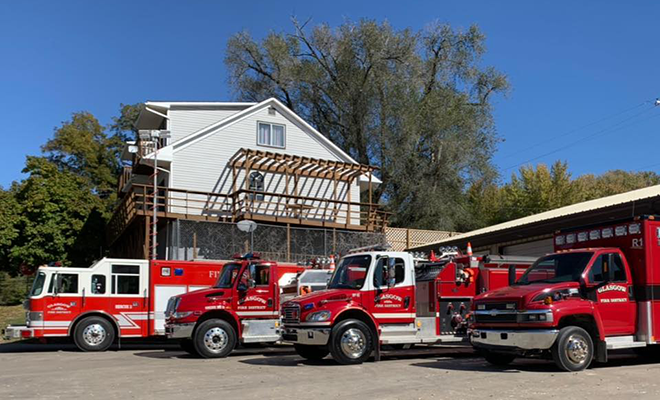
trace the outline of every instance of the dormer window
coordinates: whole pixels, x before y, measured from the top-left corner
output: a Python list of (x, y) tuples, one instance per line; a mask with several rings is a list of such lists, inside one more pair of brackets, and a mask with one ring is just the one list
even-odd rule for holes
[(269, 123), (263, 122), (258, 122), (257, 144), (261, 146), (265, 146), (281, 148), (285, 148), (285, 126), (283, 125)]

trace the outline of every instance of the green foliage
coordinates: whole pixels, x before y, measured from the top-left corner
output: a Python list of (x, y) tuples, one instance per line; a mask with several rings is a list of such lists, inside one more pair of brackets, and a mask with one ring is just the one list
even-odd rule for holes
[(549, 168), (542, 163), (535, 167), (522, 167), (517, 174), (513, 174), (510, 182), (500, 187), (492, 181), (483, 181), (475, 183), (468, 191), (470, 212), (480, 217), (468, 229), (473, 229), (519, 218), (581, 202), (660, 184), (660, 175), (652, 172), (629, 172), (618, 170), (610, 171), (598, 176), (591, 174), (572, 179), (566, 163), (558, 161)]
[(93, 115), (85, 112), (75, 113), (55, 131), (54, 136), (42, 147), (44, 157), (28, 156), (23, 172), (29, 174), (28, 178), (19, 183), (14, 183), (9, 190), (0, 190), (0, 270), (17, 275), (21, 265), (33, 268), (39, 265), (53, 261), (61, 261), (66, 265), (89, 265), (92, 260), (102, 255), (105, 242), (105, 226), (116, 200), (116, 185), (122, 163), (120, 159), (124, 139), (133, 136), (135, 123), (142, 105), (121, 105), (120, 117), (115, 118), (109, 127), (103, 127)]
[(274, 96), (307, 120), (359, 162), (378, 166), (383, 183), (374, 190), (374, 199), (383, 201), (394, 212), (394, 225), (453, 230), (473, 218), (466, 208), (468, 200), (464, 192), (468, 185), (492, 173), (491, 158), (497, 139), (492, 123), (490, 99), (492, 94), (505, 92), (508, 87), (506, 78), (494, 69), (480, 66), (484, 51), (484, 36), (475, 25), (466, 31), (457, 31), (446, 25), (432, 25), (418, 32), (394, 29), (387, 23), (363, 20), (356, 23), (347, 22), (334, 29), (324, 24), (310, 29), (294, 21), (293, 33), (272, 33), (258, 43), (245, 32), (231, 38), (227, 47), (226, 63), (231, 73), (231, 82), (239, 98), (256, 102)]
[(104, 206), (103, 202), (93, 191), (87, 179), (72, 172), (60, 170), (56, 164), (43, 157), (28, 157), (24, 172), (31, 174), (17, 189), (15, 195), (16, 201), (21, 204), (21, 213), (18, 228), (20, 235), (12, 242), (11, 259), (34, 266), (54, 261), (63, 261), (66, 265), (77, 264), (86, 264), (98, 256), (103, 239), (103, 222), (100, 211)]
[(8, 273), (0, 271), (0, 306), (9, 306), (21, 304), (26, 297), (29, 289), (30, 278), (23, 276), (11, 277)]

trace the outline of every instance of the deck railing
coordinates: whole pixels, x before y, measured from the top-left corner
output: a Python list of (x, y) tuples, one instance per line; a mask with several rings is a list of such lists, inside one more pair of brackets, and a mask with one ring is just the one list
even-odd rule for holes
[(384, 211), (380, 205), (270, 192), (263, 192), (240, 190), (230, 194), (225, 194), (158, 187), (158, 194), (154, 197), (153, 186), (133, 184), (122, 200), (109, 223), (109, 234), (111, 242), (120, 236), (137, 215), (152, 215), (154, 208), (154, 199), (157, 206), (157, 214), (159, 218), (232, 222), (248, 219), (262, 222), (287, 223), (298, 225), (371, 231), (382, 231), (387, 225), (389, 213)]

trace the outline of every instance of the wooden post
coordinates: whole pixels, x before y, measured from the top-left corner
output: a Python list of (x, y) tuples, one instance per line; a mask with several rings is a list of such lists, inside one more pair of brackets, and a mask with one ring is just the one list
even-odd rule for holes
[(348, 180), (347, 183), (347, 195), (348, 207), (346, 218), (346, 226), (350, 225), (352, 208), (351, 192), (352, 180)]
[(197, 236), (196, 232), (193, 232), (193, 252), (192, 250), (193, 255), (193, 259), (197, 259)]
[(145, 232), (143, 249), (143, 253), (142, 258), (145, 259), (149, 259), (150, 239), (150, 228), (151, 224), (150, 223), (151, 218), (148, 214), (145, 218)]
[(336, 246), (336, 228), (333, 228), (333, 242), (332, 244), (333, 254), (335, 254), (337, 253)]
[(406, 250), (410, 249), (411, 245), (410, 236), (410, 229), (408, 228), (406, 228)]
[(287, 223), (287, 262), (290, 262), (291, 258), (291, 227), (289, 223)]

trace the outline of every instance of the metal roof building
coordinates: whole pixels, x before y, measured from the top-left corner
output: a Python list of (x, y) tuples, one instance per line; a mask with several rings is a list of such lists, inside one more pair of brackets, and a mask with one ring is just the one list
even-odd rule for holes
[(553, 251), (552, 235), (555, 231), (574, 227), (591, 225), (643, 215), (660, 214), (660, 185), (649, 187), (567, 206), (495, 225), (465, 233), (421, 246), (411, 248), (412, 251), (427, 251), (434, 250), (442, 246), (457, 246), (464, 249), (469, 241), (475, 252), (493, 254), (511, 254), (527, 256), (539, 256)]

